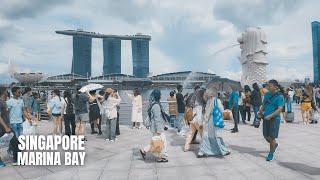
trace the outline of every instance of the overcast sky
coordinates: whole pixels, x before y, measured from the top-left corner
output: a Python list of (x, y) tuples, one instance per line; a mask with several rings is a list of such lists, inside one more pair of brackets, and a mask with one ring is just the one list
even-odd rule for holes
[[(312, 66), (312, 54), (311, 21), (320, 20), (320, 1), (316, 0), (96, 0), (92, 1), (86, 0), (0, 0), (0, 82), (8, 82), (8, 60), (12, 61), (24, 71), (32, 71), (43, 72), (50, 75), (69, 73), (71, 69), (72, 51), (72, 37), (55, 34), (54, 30), (76, 29), (80, 28), (87, 31), (121, 35), (141, 33), (151, 35), (152, 39), (150, 43), (150, 71), (154, 74), (158, 74), (168, 72), (189, 70), (215, 73), (223, 77), (227, 77), (236, 80), (240, 80), (241, 68), (238, 58), (240, 51), (239, 47), (230, 48), (220, 53), (214, 54), (221, 49), (236, 44), (237, 37), (249, 26), (259, 26), (266, 32), (268, 43), (268, 53), (267, 58), (270, 64), (268, 68), (268, 78), (275, 78), (281, 80), (287, 80), (302, 79), (306, 76), (313, 77)], [(93, 67), (92, 71), (93, 75), (101, 75), (103, 59), (102, 46), (102, 40), (93, 39), (93, 46), (92, 57)], [(122, 41), (122, 73), (132, 74), (131, 41)]]

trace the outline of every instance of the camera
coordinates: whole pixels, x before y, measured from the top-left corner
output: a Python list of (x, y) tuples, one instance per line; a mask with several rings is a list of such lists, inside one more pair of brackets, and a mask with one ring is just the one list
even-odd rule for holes
[(257, 118), (254, 120), (253, 125), (255, 128), (259, 128), (261, 120), (265, 119), (264, 118), (264, 117), (263, 113), (259, 112), (258, 111)]

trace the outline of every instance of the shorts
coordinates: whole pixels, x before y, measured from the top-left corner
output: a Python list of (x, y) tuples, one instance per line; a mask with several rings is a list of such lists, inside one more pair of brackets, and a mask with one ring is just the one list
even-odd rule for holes
[(89, 120), (89, 113), (85, 113), (83, 114), (76, 114), (75, 117), (75, 121), (76, 123), (83, 122), (88, 122)]
[(301, 110), (304, 111), (310, 111), (312, 107), (311, 104), (311, 102), (303, 102), (300, 107), (301, 107)]
[(265, 138), (270, 137), (274, 139), (278, 138), (279, 131), (280, 125), (280, 119), (275, 119), (271, 120), (263, 120), (263, 135)]
[(52, 113), (52, 116), (56, 117), (60, 117), (61, 115), (62, 114), (58, 114)]

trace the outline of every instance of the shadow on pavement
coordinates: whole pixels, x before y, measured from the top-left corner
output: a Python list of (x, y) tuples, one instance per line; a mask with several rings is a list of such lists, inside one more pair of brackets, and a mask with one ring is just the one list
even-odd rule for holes
[(143, 159), (141, 154), (138, 148), (133, 148), (132, 150), (134, 158), (134, 159), (143, 161), (146, 163), (155, 163), (155, 161), (157, 157), (151, 153), (147, 153), (145, 159), (145, 160)]
[(230, 149), (238, 152), (241, 153), (249, 154), (259, 158), (262, 157), (264, 158), (267, 152), (268, 153), (267, 151), (258, 151), (254, 148), (248, 147), (239, 146), (235, 145), (230, 145), (230, 147), (229, 145)]
[(319, 167), (315, 167), (300, 163), (286, 162), (278, 162), (279, 165), (285, 167), (294, 171), (298, 171), (306, 174), (313, 175), (320, 175), (320, 169)]

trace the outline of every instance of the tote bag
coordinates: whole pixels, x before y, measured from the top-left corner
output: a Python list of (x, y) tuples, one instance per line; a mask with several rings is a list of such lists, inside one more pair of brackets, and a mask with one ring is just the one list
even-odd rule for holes
[(153, 136), (150, 144), (151, 147), (150, 151), (153, 153), (161, 153), (164, 147), (164, 142), (162, 138), (160, 137), (162, 136)]
[(214, 126), (220, 128), (224, 128), (225, 125), (224, 124), (222, 113), (221, 114), (220, 110), (218, 106), (218, 102), (216, 98), (214, 101), (213, 114), (212, 119), (213, 117), (213, 122)]

